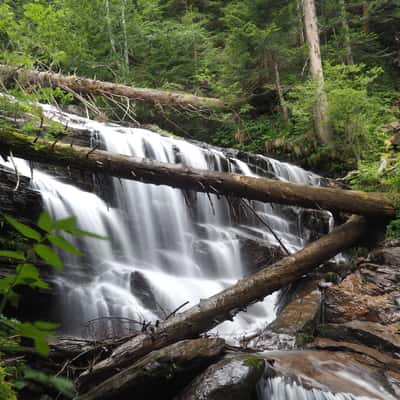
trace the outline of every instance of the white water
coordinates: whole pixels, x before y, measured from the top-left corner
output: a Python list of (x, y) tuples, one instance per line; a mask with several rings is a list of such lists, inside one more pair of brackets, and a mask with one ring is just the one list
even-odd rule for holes
[[(78, 335), (111, 335), (126, 332), (127, 327), (138, 328), (132, 321), (153, 321), (162, 318), (188, 300), (190, 306), (234, 283), (248, 272), (248, 260), (243, 259), (240, 248), (239, 238), (257, 238), (278, 244), (270, 230), (250, 215), (236, 223), (226, 200), (204, 194), (192, 194), (190, 207), (181, 190), (124, 180), (112, 179), (107, 187), (103, 187), (101, 192), (107, 194), (105, 201), (93, 193), (86, 192), (35, 169), (32, 184), (41, 191), (45, 207), (55, 219), (75, 215), (81, 228), (110, 238), (107, 242), (88, 238), (80, 239), (69, 238), (86, 256), (80, 257), (63, 254), (66, 269), (64, 274), (55, 278), (61, 294), (57, 308), (61, 315), (63, 332)], [(92, 144), (97, 142), (110, 151), (172, 163), (179, 163), (197, 168), (236, 172), (251, 176), (257, 176), (247, 163), (236, 159), (227, 159), (219, 150), (203, 148), (185, 141), (163, 136), (147, 130), (124, 128), (114, 125), (108, 125), (62, 113), (49, 106), (43, 106), (48, 116), (71, 126), (92, 131)], [(305, 245), (306, 230), (299, 222), (301, 209), (253, 202), (253, 206), (257, 213), (271, 228), (289, 250), (293, 251)], [(247, 335), (266, 326), (275, 316), (274, 308), (277, 297), (276, 293), (237, 315), (234, 321), (219, 325), (214, 331), (229, 339)], [(334, 394), (317, 390), (307, 390), (295, 383), (289, 383), (281, 378), (270, 378), (260, 390), (260, 398), (267, 400), (366, 400), (347, 394)], [(321, 184), (319, 177), (292, 165), (265, 158), (269, 165), (269, 173), (282, 180), (317, 185)], [(29, 176), (31, 172), (24, 160), (16, 160), (19, 172)], [(101, 323), (93, 323), (88, 326), (86, 322), (100, 318)]]
[[(285, 377), (276, 377), (266, 380), (260, 388), (260, 399), (263, 400), (367, 400), (382, 399), (381, 395), (381, 391), (377, 397), (355, 396), (349, 393), (333, 393), (313, 388), (314, 389), (307, 389), (295, 382), (289, 382)], [(395, 400), (390, 394), (387, 400)]]
[[(188, 300), (190, 306), (234, 283), (248, 272), (248, 259), (243, 261), (238, 238), (259, 238), (278, 245), (273, 234), (248, 211), (248, 217), (235, 224), (227, 200), (199, 193), (190, 195), (190, 207), (182, 191), (165, 186), (156, 186), (125, 180), (113, 179), (101, 192), (107, 192), (107, 203), (96, 195), (80, 190), (36, 169), (33, 174), (34, 185), (40, 190), (46, 207), (55, 219), (75, 215), (81, 228), (111, 238), (107, 241), (69, 238), (84, 252), (84, 257), (62, 254), (67, 271), (56, 282), (62, 294), (59, 305), (64, 333), (79, 335), (92, 334), (117, 334), (121, 328), (118, 318), (123, 318), (123, 324), (133, 325), (125, 319), (136, 321), (153, 321), (163, 318)], [(74, 127), (91, 131), (92, 144), (98, 143), (109, 151), (171, 163), (179, 163), (196, 168), (231, 171), (256, 176), (247, 164), (237, 159), (228, 159), (217, 149), (205, 149), (186, 141), (160, 135), (149, 130), (125, 128), (115, 125), (109, 125), (63, 113), (50, 106), (42, 106), (49, 117)], [(282, 206), (253, 202), (253, 207), (291, 252), (305, 245), (305, 230), (298, 222), (301, 210)], [(233, 322), (227, 322), (217, 327), (214, 332), (230, 337), (252, 333), (273, 320), (276, 295), (271, 295), (263, 302), (249, 308), (247, 313), (240, 313)], [(279, 179), (319, 185), (319, 177), (294, 166), (265, 158), (270, 166), (270, 172)], [(114, 320), (104, 319), (89, 331), (85, 324), (90, 320), (112, 316)], [(31, 175), (26, 163), (18, 161), (18, 169), (27, 175)]]
[[(214, 195), (192, 194), (189, 207), (182, 191), (164, 186), (155, 186), (126, 180), (112, 179), (111, 184), (101, 191), (107, 191), (107, 203), (96, 195), (66, 184), (36, 169), (33, 174), (34, 185), (40, 190), (46, 207), (55, 219), (76, 215), (81, 228), (111, 238), (107, 241), (69, 238), (84, 252), (84, 257), (62, 254), (67, 271), (55, 280), (62, 294), (59, 305), (64, 333), (79, 335), (94, 334), (119, 334), (122, 324), (137, 328), (125, 319), (136, 321), (153, 321), (162, 318), (182, 304), (189, 301), (188, 307), (234, 283), (248, 272), (247, 262), (242, 259), (238, 238), (260, 238), (276, 244), (276, 239), (266, 227), (255, 220), (250, 213), (246, 221), (235, 224), (227, 201)], [(98, 142), (109, 151), (204, 169), (227, 170), (255, 176), (246, 163), (236, 159), (227, 159), (219, 150), (203, 148), (185, 141), (163, 136), (148, 130), (125, 128), (115, 125), (109, 125), (62, 113), (49, 106), (43, 106), (47, 115), (70, 126), (92, 131), (92, 143)], [(304, 232), (298, 221), (299, 210), (294, 208), (288, 213), (288, 208), (254, 202), (253, 207), (275, 232), (287, 248), (293, 251), (304, 245)], [(216, 333), (232, 337), (251, 333), (263, 327), (274, 318), (275, 294), (266, 298), (264, 302), (250, 307), (246, 313), (240, 313), (233, 322), (226, 322), (215, 329)], [(306, 183), (319, 184), (319, 177), (291, 165), (268, 159), (273, 173), (280, 179)], [(17, 161), (20, 172), (31, 175), (25, 162)], [(86, 323), (97, 318), (103, 319), (88, 330)]]

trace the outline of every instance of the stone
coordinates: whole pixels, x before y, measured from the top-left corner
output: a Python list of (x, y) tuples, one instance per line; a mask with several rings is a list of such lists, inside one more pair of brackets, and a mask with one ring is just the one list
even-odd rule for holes
[(369, 256), (369, 260), (373, 263), (380, 265), (396, 266), (400, 266), (400, 247), (391, 247), (387, 248), (382, 248), (372, 252)]
[(315, 338), (315, 340), (307, 345), (307, 348), (312, 349), (326, 350), (335, 351), (347, 351), (365, 355), (375, 360), (380, 363), (382, 368), (393, 371), (397, 373), (400, 372), (400, 360), (393, 357), (389, 353), (384, 353), (375, 349), (361, 344), (353, 343), (349, 342), (337, 341), (331, 339), (323, 338)]
[(355, 321), (357, 320), (339, 324), (327, 324), (319, 325), (317, 329), (318, 335), (322, 337), (340, 341), (357, 343), (368, 346), (381, 351), (385, 351), (395, 353), (400, 351), (400, 324), (384, 325), (377, 323), (366, 321)]
[(300, 296), (290, 302), (280, 313), (274, 322), (270, 326), (271, 330), (276, 333), (286, 334), (296, 336), (301, 333), (304, 334), (313, 334), (315, 327), (319, 320), (322, 296), (319, 289), (304, 291)]
[(378, 264), (374, 264), (370, 262), (363, 262), (358, 266), (359, 270), (349, 275), (338, 285), (331, 286), (325, 290), (324, 317), (326, 322), (333, 322), (337, 323), (350, 321), (355, 319), (388, 324), (395, 323), (400, 321), (400, 311), (396, 301), (400, 296), (400, 270), (395, 266)]
[[(283, 393), (293, 395), (292, 399), (303, 398), (304, 390), (319, 390), (323, 392), (340, 393), (349, 393), (355, 396), (364, 396), (371, 399), (388, 400), (394, 400), (398, 398), (395, 393), (393, 382), (398, 374), (392, 371), (385, 370), (381, 363), (377, 362), (367, 356), (362, 356), (356, 353), (341, 351), (326, 351), (315, 350), (311, 351), (297, 351), (285, 352), (281, 351), (264, 353), (264, 357), (269, 360), (265, 378), (264, 387), (276, 378), (289, 385), (280, 387)], [(297, 391), (290, 389), (297, 385), (305, 389)], [(388, 372), (395, 374), (389, 377)], [(309, 398), (314, 398), (311, 392)]]
[(257, 400), (256, 387), (258, 382), (264, 373), (265, 364), (265, 360), (255, 355), (240, 355), (226, 358), (211, 366), (199, 376), (179, 395), (174, 399), (176, 400)]

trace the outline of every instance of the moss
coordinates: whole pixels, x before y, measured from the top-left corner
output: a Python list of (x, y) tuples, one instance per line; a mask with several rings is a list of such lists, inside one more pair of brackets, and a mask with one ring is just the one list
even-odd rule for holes
[(338, 279), (338, 275), (334, 272), (327, 272), (325, 277), (327, 282), (337, 283)]
[(309, 343), (310, 343), (314, 340), (314, 336), (306, 333), (298, 333), (296, 336), (296, 345), (299, 347), (304, 347)]
[(264, 369), (265, 361), (261, 358), (255, 355), (245, 355), (241, 357), (245, 365), (249, 367), (252, 367), (258, 370), (261, 369), (263, 370)]

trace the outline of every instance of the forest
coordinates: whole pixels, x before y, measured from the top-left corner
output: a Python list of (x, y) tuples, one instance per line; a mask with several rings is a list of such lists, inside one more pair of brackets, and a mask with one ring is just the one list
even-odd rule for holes
[(325, 400), (400, 399), (400, 273), (400, 0), (0, 0), (0, 400), (165, 398), (179, 400)]

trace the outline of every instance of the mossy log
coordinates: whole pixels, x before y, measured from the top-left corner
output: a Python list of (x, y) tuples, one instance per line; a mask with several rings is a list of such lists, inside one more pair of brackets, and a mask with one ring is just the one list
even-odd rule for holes
[(117, 373), (152, 351), (159, 349), (181, 340), (190, 339), (210, 330), (223, 321), (233, 318), (236, 313), (243, 310), (249, 305), (261, 300), (266, 296), (295, 281), (341, 251), (356, 244), (367, 231), (368, 223), (363, 217), (355, 217), (346, 223), (320, 239), (308, 245), (301, 251), (238, 281), (236, 284), (205, 300), (201, 300), (199, 304), (184, 312), (177, 315), (170, 319), (159, 324), (154, 333), (150, 334), (141, 334), (123, 344), (114, 350), (110, 357), (94, 365), (92, 369), (82, 374), (79, 379), (80, 390), (84, 391), (91, 387), (95, 386), (105, 378)]
[(218, 338), (204, 338), (193, 340), (185, 340), (152, 352), (134, 364), (106, 380), (87, 393), (79, 396), (79, 400), (117, 399), (146, 398), (169, 398), (177, 394), (177, 389), (182, 388), (191, 381), (194, 377), (222, 355), (225, 348), (225, 340)]
[(169, 107), (182, 107), (193, 111), (202, 110), (220, 111), (229, 109), (229, 105), (222, 100), (214, 98), (201, 97), (186, 93), (176, 92), (145, 88), (137, 88), (124, 85), (79, 77), (73, 75), (68, 76), (57, 73), (47, 72), (42, 72), (34, 70), (26, 70), (5, 65), (0, 65), (0, 80), (7, 82), (11, 80), (20, 81), (23, 83), (39, 85), (43, 87), (59, 87), (68, 89), (81, 94), (87, 94), (104, 96), (105, 95), (110, 95), (122, 97), (138, 101)]
[(175, 164), (170, 164), (112, 153), (106, 151), (53, 142), (22, 134), (13, 129), (0, 128), (0, 148), (2, 154), (7, 154), (11, 150), (15, 156), (34, 161), (79, 169), (90, 172), (107, 174), (115, 177), (127, 179), (158, 185), (166, 185), (181, 189), (249, 199), (265, 202), (272, 202), (303, 207), (330, 210), (334, 212), (341, 211), (369, 216), (393, 218), (396, 213), (394, 202), (386, 193), (369, 193), (303, 185), (264, 178), (249, 177), (237, 174), (195, 169)]

